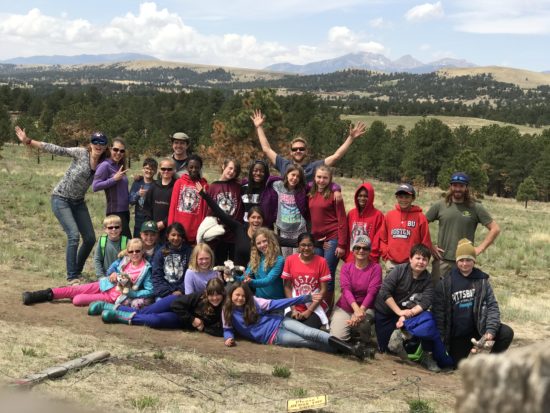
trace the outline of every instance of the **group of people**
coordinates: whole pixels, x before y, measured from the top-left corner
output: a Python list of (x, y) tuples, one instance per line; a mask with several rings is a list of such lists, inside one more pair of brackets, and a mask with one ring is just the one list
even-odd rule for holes
[[(335, 153), (323, 160), (307, 161), (307, 141), (300, 136), (290, 141), (290, 160), (276, 153), (270, 146), (262, 126), (266, 117), (258, 110), (250, 116), (267, 159), (282, 175), (272, 176), (268, 162), (256, 159), (249, 167), (247, 176), (240, 180), (241, 166), (237, 159), (228, 159), (222, 164), (220, 179), (209, 184), (202, 175), (203, 158), (190, 152), (190, 138), (181, 131), (171, 136), (173, 155), (159, 160), (145, 158), (142, 172), (128, 189), (125, 140), (116, 137), (110, 144), (103, 133), (92, 134), (88, 148), (65, 148), (31, 139), (18, 126), (15, 133), (23, 144), (55, 154), (74, 158), (52, 195), (52, 209), (68, 237), (66, 256), (68, 286), (22, 293), (24, 305), (70, 297), (74, 305), (89, 305), (89, 315), (101, 315), (103, 322), (196, 330), (223, 337), (226, 346), (234, 346), (236, 335), (261, 343), (348, 353), (361, 359), (372, 354), (372, 345), (382, 352), (392, 352), (421, 364), (433, 371), (456, 366), (461, 359), (481, 348), (476, 343), (492, 345), (492, 352), (504, 351), (512, 342), (513, 330), (500, 322), (500, 313), (486, 274), (474, 266), (477, 256), (493, 243), (501, 230), (486, 210), (470, 196), (468, 175), (459, 171), (452, 176), (447, 197), (431, 207), (425, 216), (415, 202), (416, 191), (409, 183), (397, 186), (395, 208), (385, 214), (374, 207), (375, 191), (368, 181), (355, 190), (354, 207), (346, 214), (341, 187), (334, 183), (331, 168), (365, 131), (365, 124), (350, 125), (349, 135)], [(94, 191), (105, 191), (107, 204), (102, 234), (97, 241), (84, 198), (90, 185)], [(97, 281), (82, 284), (82, 269), (95, 244), (94, 262)], [(484, 240), (475, 248), (473, 242), (478, 222), (490, 229)], [(438, 244), (432, 246), (428, 223), (439, 221)], [(220, 268), (232, 267), (245, 269), (230, 279)], [(135, 206), (133, 237), (130, 231), (130, 204)], [(432, 254), (435, 258), (431, 275), (427, 268)], [(335, 304), (334, 299), (337, 285), (341, 293)], [(338, 277), (337, 266), (343, 260)]]

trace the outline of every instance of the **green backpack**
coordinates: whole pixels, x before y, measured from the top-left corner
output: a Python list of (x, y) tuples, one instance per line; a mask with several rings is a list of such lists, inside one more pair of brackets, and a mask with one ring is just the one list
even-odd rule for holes
[[(107, 242), (108, 236), (106, 235), (101, 235), (100, 238), (99, 243), (102, 259), (104, 259), (105, 255), (105, 247)], [(126, 249), (127, 244), (127, 240), (128, 240), (126, 236), (122, 235), (120, 241), (120, 249), (121, 251), (125, 249)]]

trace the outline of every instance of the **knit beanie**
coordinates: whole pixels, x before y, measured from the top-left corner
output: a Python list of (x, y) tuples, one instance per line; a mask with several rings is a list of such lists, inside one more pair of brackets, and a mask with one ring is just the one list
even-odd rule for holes
[(470, 259), (476, 262), (476, 254), (475, 249), (471, 241), (465, 238), (459, 240), (457, 247), (456, 254), (456, 261), (463, 259)]
[(352, 251), (357, 244), (365, 244), (370, 250), (371, 246), (371, 242), (370, 238), (366, 235), (358, 235), (353, 239), (351, 247)]

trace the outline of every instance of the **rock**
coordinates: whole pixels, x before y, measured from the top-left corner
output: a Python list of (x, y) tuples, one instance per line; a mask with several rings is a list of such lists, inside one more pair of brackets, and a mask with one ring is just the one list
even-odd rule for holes
[(547, 342), (520, 348), (513, 349), (499, 355), (483, 354), (468, 358), (460, 363), (459, 367), (463, 382), (463, 392), (457, 396), (457, 413), (464, 413), (482, 412), (487, 413), (514, 413), (519, 412), (542, 413), (550, 411), (550, 347)]

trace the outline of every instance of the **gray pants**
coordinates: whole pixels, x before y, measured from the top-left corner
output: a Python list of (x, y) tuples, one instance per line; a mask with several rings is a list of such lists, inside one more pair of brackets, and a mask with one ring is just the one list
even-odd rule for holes
[(438, 283), (440, 279), (444, 278), (452, 269), (456, 264), (454, 261), (446, 260), (434, 260), (432, 263), (432, 271), (431, 273), (434, 286)]
[(337, 305), (334, 309), (331, 319), (330, 326), (330, 334), (344, 341), (349, 341), (353, 336), (358, 335), (361, 342), (368, 344), (371, 339), (371, 328), (374, 324), (374, 310), (370, 309), (366, 310), (366, 317), (357, 327), (350, 327), (347, 323), (351, 318), (353, 314), (345, 311)]

